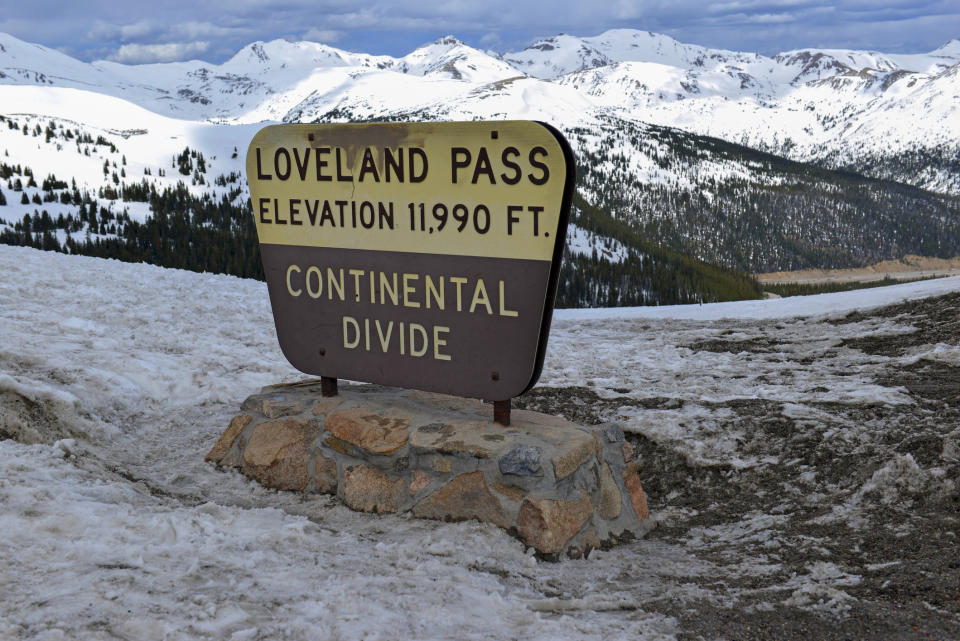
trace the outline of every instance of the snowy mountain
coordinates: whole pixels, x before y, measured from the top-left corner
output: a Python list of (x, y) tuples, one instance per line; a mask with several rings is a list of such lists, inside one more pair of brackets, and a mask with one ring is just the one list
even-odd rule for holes
[[(505, 111), (520, 117), (531, 103), (567, 104), (566, 108), (536, 110), (568, 126), (590, 121), (597, 110), (624, 119), (674, 127), (778, 153), (793, 159), (855, 169), (864, 165), (880, 175), (947, 192), (960, 193), (951, 150), (960, 138), (960, 40), (952, 41), (927, 54), (908, 55), (846, 50), (796, 50), (770, 57), (683, 44), (665, 35), (633, 30), (613, 30), (594, 37), (557, 36), (538, 41), (523, 51), (498, 55), (473, 49), (449, 35), (399, 58), (352, 53), (317, 43), (278, 41), (252, 43), (221, 65), (198, 62), (127, 66), (108, 62), (82, 63), (53, 50), (0, 34), (0, 84), (70, 87), (106, 93), (173, 117), (234, 123), (311, 120), (331, 113), (362, 117), (386, 117), (412, 113), (481, 118), (505, 113), (486, 101), (491, 97), (512, 97)], [(896, 158), (909, 152), (932, 155), (925, 171), (897, 165)], [(574, 89), (557, 93), (553, 85)]]
[(710, 49), (682, 43), (668, 36), (650, 32), (625, 29), (609, 30), (599, 36), (582, 38), (564, 34), (540, 40), (520, 52), (503, 54), (503, 58), (529, 75), (540, 78), (553, 80), (568, 74), (628, 62), (652, 63), (677, 68), (703, 67), (708, 60), (747, 64), (752, 64), (761, 59), (758, 55)]
[[(5, 205), (0, 207), (0, 233), (7, 242), (47, 246), (71, 240), (88, 248), (111, 239), (146, 246), (125, 219), (149, 226), (161, 208), (191, 198), (207, 231), (218, 215), (225, 232), (241, 228), (247, 196), (241, 157), (253, 133), (265, 123), (412, 120), (536, 119), (554, 124), (569, 137), (580, 160), (579, 198), (568, 251), (594, 263), (579, 266), (606, 279), (585, 283), (580, 305), (612, 301), (613, 280), (635, 282), (631, 302), (650, 302), (648, 285), (638, 285), (642, 263), (656, 251), (649, 242), (727, 268), (762, 271), (807, 267), (850, 267), (913, 253), (947, 257), (960, 253), (960, 160), (955, 153), (960, 135), (960, 42), (955, 41), (923, 56), (828, 50), (793, 51), (772, 57), (703, 48), (649, 32), (614, 30), (589, 39), (564, 35), (542, 40), (522, 52), (499, 55), (474, 49), (447, 35), (400, 58), (348, 52), (318, 43), (278, 41), (252, 43), (219, 66), (201, 61), (131, 66), (107, 62), (82, 63), (53, 50), (0, 34), (0, 157)], [(235, 209), (227, 218), (213, 212), (222, 201)], [(227, 269), (224, 265), (172, 264), (194, 268)], [(119, 255), (120, 248), (98, 248), (98, 255)], [(872, 181), (849, 171), (881, 178)]]
[[(683, 45), (663, 35), (631, 33), (609, 33), (594, 39), (555, 39), (549, 52), (565, 63), (548, 69), (534, 56), (512, 54), (507, 58), (526, 65), (531, 74), (546, 76), (589, 97), (593, 103), (623, 118), (674, 127), (774, 152), (792, 159), (860, 170), (877, 168), (872, 174), (952, 193), (960, 193), (955, 148), (960, 137), (960, 43), (955, 40), (925, 55), (889, 55), (871, 52), (828, 50), (807, 50), (782, 53), (771, 58)], [(897, 163), (898, 156), (910, 153), (926, 154), (931, 158), (922, 170)], [(600, 57), (575, 58), (574, 52), (599, 51)]]

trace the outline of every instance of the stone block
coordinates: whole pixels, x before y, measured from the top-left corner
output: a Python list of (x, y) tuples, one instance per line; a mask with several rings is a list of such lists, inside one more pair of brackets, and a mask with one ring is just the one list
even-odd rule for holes
[(569, 440), (563, 444), (563, 449), (560, 454), (552, 458), (552, 463), (556, 479), (560, 480), (572, 474), (584, 463), (596, 455), (596, 441), (592, 436), (580, 430), (572, 430)]
[(542, 474), (540, 459), (542, 452), (542, 448), (524, 444), (520, 444), (515, 446), (499, 459), (498, 463), (501, 474), (510, 474), (524, 476), (530, 476)]
[(521, 423), (540, 426), (557, 427), (575, 427), (576, 424), (562, 417), (551, 415), (529, 410), (517, 409), (511, 410), (511, 419), (512, 423)]
[(598, 513), (603, 519), (612, 520), (618, 518), (622, 510), (622, 496), (611, 471), (609, 465), (605, 463), (602, 465), (600, 473), (600, 499), (598, 507)]
[(492, 411), (492, 406), (477, 399), (459, 397), (440, 393), (415, 390), (410, 390), (403, 393), (405, 397), (434, 408), (462, 412), (466, 412), (477, 415)]
[(410, 485), (409, 491), (412, 496), (429, 486), (431, 481), (431, 477), (420, 469), (414, 471)]
[(316, 491), (320, 493), (331, 494), (336, 494), (339, 485), (337, 465), (334, 459), (326, 456), (320, 451), (314, 452), (314, 479), (316, 483)]
[(458, 521), (474, 519), (494, 524), (507, 529), (513, 524), (498, 499), (491, 493), (482, 472), (478, 471), (456, 477), (435, 493), (419, 502), (413, 509), (414, 516), (447, 521)]
[(365, 465), (359, 465), (347, 468), (344, 474), (344, 501), (346, 505), (354, 510), (379, 513), (397, 513), (407, 491), (406, 485), (402, 479), (395, 479), (389, 475), (373, 467)]
[(637, 471), (638, 466), (619, 426), (612, 423), (585, 429), (559, 417), (521, 410), (513, 410), (511, 426), (505, 427), (492, 422), (492, 406), (479, 401), (378, 386), (342, 384), (337, 397), (323, 397), (317, 380), (269, 387), (243, 401), (244, 413), (234, 417), (206, 458), (221, 465), (237, 465), (245, 475), (271, 488), (335, 494), (351, 509), (375, 513), (411, 512), (416, 517), (450, 521), (475, 519), (502, 527), (548, 559), (586, 557), (593, 548), (622, 543), (644, 534), (653, 526)]
[(627, 465), (624, 470), (623, 475), (624, 485), (629, 494), (632, 506), (636, 515), (639, 519), (644, 520), (648, 518), (649, 514), (647, 502), (638, 474), (638, 463), (634, 462)]
[(497, 493), (502, 495), (515, 503), (521, 503), (525, 495), (524, 491), (520, 488), (510, 485), (506, 485), (495, 482), (491, 484), (491, 488)]
[(395, 416), (384, 413), (371, 412), (369, 409), (357, 407), (337, 411), (327, 416), (324, 426), (326, 430), (342, 441), (373, 454), (388, 455), (394, 453), (406, 444), (409, 438), (408, 431), (410, 416)]
[(412, 430), (410, 436), (410, 445), (420, 451), (455, 455), (463, 455), (481, 458), (492, 458), (502, 447), (505, 438), (502, 427), (491, 422), (466, 421), (446, 423), (431, 423)]
[(307, 466), (312, 444), (320, 429), (316, 423), (293, 418), (261, 423), (255, 427), (243, 453), (242, 471), (267, 487), (284, 490), (304, 490), (310, 482)]
[(432, 471), (440, 473), (452, 473), (452, 461), (449, 459), (437, 456), (433, 456), (431, 462)]
[(266, 418), (273, 419), (300, 414), (306, 407), (306, 403), (303, 399), (295, 398), (289, 398), (284, 395), (276, 395), (276, 396), (265, 398), (262, 403), (261, 411)]
[(260, 395), (252, 395), (244, 400), (241, 406), (241, 410), (257, 413), (261, 413), (263, 402), (263, 397)]
[(343, 399), (339, 397), (322, 397), (314, 401), (311, 411), (313, 416), (323, 416), (329, 413), (334, 409), (338, 407), (343, 403)]
[(248, 414), (241, 414), (232, 418), (227, 428), (214, 446), (205, 457), (206, 461), (220, 464), (241, 432), (252, 421), (252, 416)]
[(565, 545), (583, 526), (593, 514), (593, 504), (585, 491), (581, 491), (581, 499), (573, 501), (525, 498), (521, 505), (518, 517), (518, 533), (524, 542), (545, 554), (554, 554), (563, 550)]

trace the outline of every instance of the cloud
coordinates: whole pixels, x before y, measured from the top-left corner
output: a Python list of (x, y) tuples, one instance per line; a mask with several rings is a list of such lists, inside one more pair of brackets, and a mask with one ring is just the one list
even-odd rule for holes
[(492, 32), (488, 32), (480, 38), (479, 42), (486, 47), (490, 47), (495, 45), (501, 42), (501, 37), (498, 33)]
[(351, 29), (368, 29), (381, 31), (390, 30), (447, 30), (448, 21), (437, 20), (431, 17), (422, 17), (391, 11), (384, 11), (377, 8), (369, 9), (364, 8), (358, 11), (347, 12), (338, 14), (329, 14), (324, 18), (328, 24), (339, 27)]
[(92, 40), (128, 43), (172, 42), (179, 41), (185, 42), (215, 39), (251, 33), (252, 29), (247, 28), (227, 27), (209, 22), (195, 21), (183, 21), (165, 25), (153, 19), (147, 19), (127, 24), (116, 24), (98, 20), (88, 33), (88, 38)]
[(328, 44), (337, 42), (346, 36), (345, 32), (331, 29), (318, 29), (314, 27), (303, 33), (302, 38), (304, 40)]
[(135, 64), (179, 61), (195, 57), (207, 51), (211, 43), (204, 41), (185, 43), (139, 44), (130, 43), (122, 45), (109, 59), (116, 62), (127, 64)]
[(126, 42), (148, 38), (155, 35), (163, 29), (162, 25), (153, 20), (145, 19), (131, 24), (121, 25), (106, 22), (98, 19), (88, 33), (88, 38), (92, 40), (102, 40)]
[(7, 4), (0, 19), (0, 29), (20, 38), (69, 51), (85, 59), (106, 55), (115, 60), (168, 60), (191, 56), (220, 61), (256, 39), (301, 38), (329, 43), (351, 50), (404, 55), (420, 44), (450, 33), (473, 45), (502, 51), (562, 32), (589, 37), (614, 28), (637, 29), (665, 33), (681, 41), (711, 47), (766, 53), (805, 47), (864, 48), (890, 52), (927, 51), (960, 34), (960, 8), (955, 0), (720, 0), (714, 4), (696, 0), (608, 0), (602, 3), (587, 3), (580, 0), (487, 0), (363, 0), (166, 0), (162, 6), (142, 0), (90, 0), (80, 3), (65, 3), (61, 0), (32, 0)]
[(172, 37), (184, 40), (214, 39), (246, 34), (254, 34), (254, 29), (247, 27), (227, 27), (209, 22), (200, 22), (192, 21), (179, 23), (172, 25), (165, 33)]

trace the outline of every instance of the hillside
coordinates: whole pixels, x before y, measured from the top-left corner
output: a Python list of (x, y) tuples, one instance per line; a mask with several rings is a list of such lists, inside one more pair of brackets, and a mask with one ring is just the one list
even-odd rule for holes
[(541, 41), (525, 52), (494, 55), (445, 37), (398, 58), (347, 52), (317, 43), (277, 41), (253, 43), (219, 66), (199, 61), (131, 67), (107, 62), (83, 63), (55, 51), (0, 34), (0, 233), (3, 242), (248, 276), (258, 275), (256, 245), (246, 211), (248, 192), (241, 165), (250, 137), (265, 121), (316, 122), (530, 118), (553, 123), (569, 137), (579, 162), (579, 197), (559, 299), (566, 305), (696, 302), (758, 295), (744, 272), (855, 267), (912, 253), (943, 258), (960, 254), (960, 205), (951, 182), (956, 176), (955, 101), (950, 99), (960, 48), (947, 46), (925, 55), (891, 56), (866, 52), (806, 51), (773, 56), (710, 50), (646, 32), (620, 30), (587, 39), (565, 36)]
[(669, 128), (610, 119), (597, 127), (573, 130), (567, 134), (580, 153), (579, 190), (597, 207), (608, 212), (651, 241), (708, 262), (752, 272), (861, 266), (911, 253), (947, 259), (960, 253), (960, 197), (931, 192), (909, 185), (794, 161), (746, 147)]
[(960, 194), (955, 151), (960, 132), (956, 95), (960, 81), (960, 40), (951, 41), (926, 54), (907, 54), (809, 48), (771, 56), (711, 49), (678, 41), (663, 34), (621, 29), (586, 38), (564, 35), (542, 39), (523, 51), (510, 53), (482, 52), (447, 35), (400, 58), (348, 52), (318, 43), (278, 41), (252, 43), (221, 64), (193, 62), (130, 66), (106, 62), (82, 63), (53, 50), (0, 34), (0, 84), (78, 88), (118, 97), (151, 110), (179, 118), (237, 124), (263, 121), (309, 121), (334, 111), (361, 118), (422, 111), (438, 114), (453, 105), (466, 117), (533, 117), (571, 126), (585, 124), (597, 110), (624, 120), (662, 125), (741, 144), (791, 158), (913, 184), (936, 191)]

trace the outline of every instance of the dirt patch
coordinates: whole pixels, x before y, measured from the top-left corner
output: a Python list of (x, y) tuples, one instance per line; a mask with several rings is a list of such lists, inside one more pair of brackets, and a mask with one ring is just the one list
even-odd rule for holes
[(955, 345), (960, 344), (960, 294), (952, 294), (946, 296), (905, 303), (882, 308), (870, 313), (855, 312), (832, 322), (839, 324), (861, 322), (869, 318), (893, 318), (906, 327), (902, 333), (869, 335), (845, 340), (841, 344), (870, 354), (890, 356), (900, 356), (905, 354), (907, 350), (923, 345), (932, 345), (941, 343)]
[(717, 353), (732, 353), (734, 354), (746, 352), (759, 353), (768, 353), (775, 350), (780, 343), (772, 338), (763, 336), (751, 339), (741, 340), (727, 340), (719, 339), (696, 342), (685, 346), (694, 351), (705, 351)]
[(48, 405), (30, 398), (14, 390), (0, 390), (0, 439), (11, 439), (27, 444), (51, 444), (70, 435), (70, 431), (57, 412)]
[(898, 280), (915, 280), (937, 276), (960, 275), (960, 257), (946, 259), (908, 255), (901, 259), (883, 261), (863, 268), (829, 269), (813, 269), (784, 272), (756, 273), (755, 278), (762, 284), (818, 284), (834, 282), (868, 282), (887, 279)]

